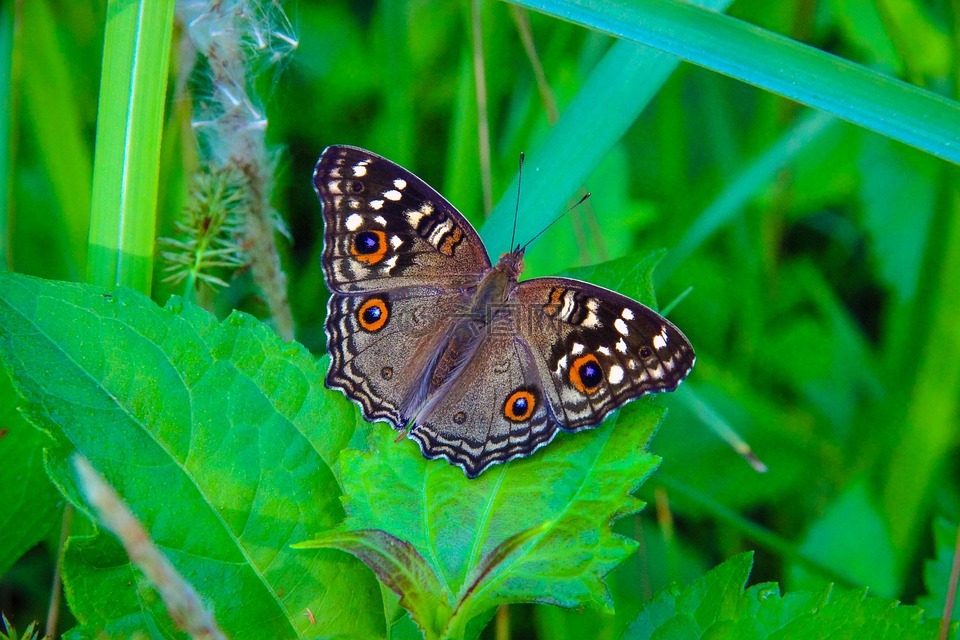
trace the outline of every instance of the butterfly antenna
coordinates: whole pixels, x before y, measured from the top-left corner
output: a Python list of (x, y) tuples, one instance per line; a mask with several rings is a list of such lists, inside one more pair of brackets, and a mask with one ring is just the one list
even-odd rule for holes
[(519, 158), (518, 179), (517, 197), (516, 199), (515, 214), (513, 223), (513, 227), (510, 244), (511, 250), (514, 248), (515, 235), (519, 210), (519, 202), (522, 178), (522, 172), (525, 155), (521, 150)]
[(591, 193), (587, 192), (572, 206), (558, 216), (551, 222), (523, 245), (522, 249), (524, 249), (528, 246), (571, 211), (591, 197)]

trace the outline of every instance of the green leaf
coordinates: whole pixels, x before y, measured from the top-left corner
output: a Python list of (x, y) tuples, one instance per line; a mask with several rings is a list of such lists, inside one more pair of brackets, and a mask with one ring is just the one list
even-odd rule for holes
[(17, 397), (7, 372), (0, 369), (0, 458), (3, 462), (0, 466), (0, 521), (0, 576), (4, 575), (17, 559), (43, 538), (57, 521), (59, 494), (50, 482), (43, 467), (42, 448), (50, 443), (50, 439), (23, 419), (16, 407)]
[[(951, 581), (952, 567), (956, 550), (958, 531), (957, 525), (942, 519), (938, 519), (934, 523), (935, 546), (936, 552), (935, 558), (926, 562), (923, 571), (924, 584), (928, 594), (918, 599), (917, 604), (932, 614), (942, 616), (946, 605), (947, 594)], [(952, 620), (960, 617), (960, 601), (955, 600), (950, 616)]]
[[(290, 549), (290, 543), (335, 526), (344, 518), (333, 468), (338, 452), (351, 436), (353, 422), (321, 384), (322, 376), (310, 354), (296, 343), (284, 344), (268, 327), (238, 312), (222, 323), (197, 308), (173, 301), (163, 310), (141, 295), (123, 288), (108, 293), (96, 287), (39, 280), (16, 275), (0, 275), (0, 356), (11, 369), (28, 419), (53, 435), (57, 443), (47, 454), (49, 472), (61, 490), (82, 508), (67, 456), (78, 450), (104, 475), (147, 528), (163, 553), (211, 606), (223, 631), (231, 638), (294, 637), (305, 635), (383, 636), (383, 605), (375, 578), (361, 564), (334, 551), (306, 552)], [(155, 596), (111, 536), (102, 532), (90, 539), (71, 539), (64, 554), (64, 579), (71, 610), (90, 629), (173, 629)]]
[[(813, 523), (800, 546), (800, 552), (826, 566), (832, 567), (850, 580), (851, 584), (864, 585), (881, 596), (892, 597), (900, 591), (895, 555), (887, 529), (865, 482), (856, 481), (828, 505), (823, 515)], [(789, 573), (792, 587), (808, 589), (820, 586), (824, 580), (796, 565)]]
[[(373, 430), (371, 452), (347, 451), (341, 456), (347, 518), (343, 529), (353, 531), (376, 529), (411, 544), (439, 577), (443, 599), (472, 616), (496, 604), (521, 601), (550, 603), (568, 607), (587, 605), (609, 608), (611, 600), (601, 578), (635, 549), (635, 543), (611, 532), (610, 521), (638, 510), (643, 505), (630, 495), (657, 464), (642, 448), (662, 417), (662, 410), (643, 400), (625, 407), (618, 421), (587, 433), (562, 435), (549, 447), (531, 457), (489, 470), (476, 480), (468, 480), (459, 469), (441, 462), (425, 461), (412, 442), (394, 443), (394, 433), (380, 425)], [(513, 555), (497, 548), (511, 537), (545, 526), (536, 539), (522, 542)], [(499, 566), (476, 584), (470, 582), (488, 557), (509, 557), (510, 566)], [(415, 618), (426, 619), (425, 612), (414, 612)]]
[(829, 587), (821, 591), (782, 594), (775, 583), (759, 584), (744, 590), (752, 563), (752, 554), (746, 553), (730, 559), (684, 589), (673, 586), (662, 591), (649, 602), (624, 634), (623, 638), (649, 638), (659, 640), (678, 638), (709, 638), (713, 640), (750, 640), (754, 639), (801, 640), (825, 638), (916, 639), (937, 638), (939, 621), (925, 618), (923, 611), (917, 607), (901, 606), (895, 601), (867, 597), (865, 591), (853, 590), (845, 591)]

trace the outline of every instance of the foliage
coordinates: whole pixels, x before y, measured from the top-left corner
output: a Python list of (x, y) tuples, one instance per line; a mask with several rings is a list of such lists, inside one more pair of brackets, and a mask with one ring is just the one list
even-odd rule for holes
[[(6, 612), (20, 628), (45, 615), (63, 520), (68, 523), (61, 568), (66, 590), (59, 628), (83, 635), (179, 634), (149, 582), (112, 535), (97, 527), (67, 461), (79, 451), (108, 479), (173, 565), (201, 595), (230, 637), (340, 636), (411, 638), (447, 633), (477, 638), (494, 616), (520, 638), (712, 637), (929, 635), (947, 599), (958, 522), (957, 425), (960, 375), (960, 200), (956, 172), (960, 14), (947, 0), (863, 3), (824, 1), (522, 0), (540, 14), (493, 2), (301, 2), (289, 24), (275, 2), (225, 1), (252, 28), (235, 40), (246, 61), (218, 86), (218, 67), (184, 45), (188, 30), (198, 48), (224, 43), (177, 25), (174, 48), (163, 47), (170, 3), (151, 3), (149, 35), (108, 22), (138, 4), (34, 0), (0, 6), (0, 173), (0, 259), (14, 275), (0, 277), (0, 600), (19, 604)], [(326, 291), (319, 268), (322, 228), (308, 176), (322, 148), (339, 142), (369, 148), (410, 168), (443, 193), (477, 225), (493, 257), (507, 248), (515, 209), (525, 241), (589, 189), (594, 196), (551, 227), (527, 252), (525, 277), (565, 272), (655, 304), (656, 295), (698, 351), (693, 375), (675, 394), (634, 402), (596, 431), (560, 435), (548, 448), (469, 480), (442, 461), (428, 462), (381, 424), (367, 424), (341, 395), (322, 388)], [(258, 249), (231, 203), (205, 202), (217, 192), (256, 196), (267, 236), (279, 211), (293, 242), (276, 235), (287, 290), (273, 292), (249, 271), (201, 267), (238, 267)], [(208, 158), (255, 162), (258, 184), (223, 184), (192, 197)], [(297, 343), (277, 339), (276, 296), (289, 299)], [(154, 238), (175, 238), (164, 249), (182, 277), (166, 283)], [(116, 49), (122, 31), (153, 37), (146, 49)], [(760, 475), (729, 445), (744, 448), (735, 431), (770, 470)], [(227, 211), (226, 236), (210, 236), (206, 211)], [(92, 184), (114, 185), (121, 206), (93, 194)], [(757, 585), (744, 588), (751, 563), (744, 550), (755, 550)], [(477, 98), (478, 51), (482, 54), (485, 103)], [(110, 285), (134, 274), (139, 293)], [(517, 157), (527, 151), (518, 207)], [(237, 104), (253, 119), (219, 118)], [(234, 152), (253, 138), (257, 157)], [(178, 9), (202, 10), (202, 0), (186, 0)], [(233, 126), (248, 136), (223, 141)], [(194, 289), (202, 279), (228, 286)], [(125, 179), (147, 186), (125, 193)]]
[(898, 639), (938, 638), (939, 620), (923, 620), (923, 612), (917, 607), (902, 606), (892, 601), (868, 597), (863, 590), (841, 590), (831, 586), (816, 592), (796, 592), (782, 596), (776, 583), (761, 583), (744, 590), (752, 562), (751, 554), (741, 554), (723, 563), (686, 588), (668, 587), (651, 599), (625, 633), (625, 638), (672, 638), (759, 639), (763, 638), (801, 640), (829, 637), (860, 637)]

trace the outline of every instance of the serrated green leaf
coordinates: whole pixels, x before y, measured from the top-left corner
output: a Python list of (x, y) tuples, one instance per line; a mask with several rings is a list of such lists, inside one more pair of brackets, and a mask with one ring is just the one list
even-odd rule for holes
[[(346, 530), (378, 529), (410, 543), (426, 559), (440, 579), (445, 600), (454, 603), (476, 591), (484, 596), (474, 613), (500, 602), (537, 601), (570, 607), (587, 604), (609, 608), (609, 596), (601, 578), (633, 550), (636, 543), (610, 532), (610, 521), (639, 509), (642, 503), (629, 496), (656, 465), (655, 458), (642, 449), (662, 417), (662, 410), (644, 401), (624, 408), (617, 425), (609, 424), (593, 432), (563, 436), (535, 456), (487, 471), (479, 479), (469, 480), (455, 467), (425, 459), (411, 442), (394, 443), (394, 434), (380, 424), (372, 431), (373, 452), (346, 451), (341, 458), (348, 518), (344, 526)], [(538, 527), (550, 521), (542, 537), (498, 576), (499, 583), (491, 589), (464, 591), (468, 575), (498, 546), (516, 534)]]
[(867, 597), (865, 591), (828, 588), (818, 592), (801, 592), (781, 595), (777, 584), (759, 584), (744, 590), (752, 563), (752, 553), (736, 556), (714, 569), (685, 589), (670, 587), (662, 591), (647, 604), (622, 637), (665, 640), (677, 638), (709, 638), (713, 640), (755, 640), (765, 639), (788, 640), (841, 639), (932, 639), (938, 636), (939, 621), (929, 618), (917, 607), (899, 605), (896, 601)]
[[(222, 323), (198, 308), (173, 302), (164, 310), (135, 292), (39, 280), (16, 275), (0, 275), (0, 356), (10, 367), (28, 419), (52, 434), (58, 443), (48, 454), (48, 470), (62, 491), (82, 507), (66, 456), (76, 451), (85, 455), (119, 492), (172, 563), (211, 606), (221, 627), (231, 638), (290, 637), (305, 635), (383, 636), (383, 604), (374, 578), (360, 563), (334, 551), (305, 552), (290, 549), (290, 543), (337, 525), (344, 516), (333, 469), (339, 449), (351, 438), (352, 422), (321, 384), (322, 376), (310, 354), (297, 344), (284, 344), (267, 328), (247, 315), (235, 314)], [(87, 628), (173, 630), (159, 603), (109, 535), (102, 532), (91, 540), (72, 540), (64, 555), (64, 579), (72, 611)]]

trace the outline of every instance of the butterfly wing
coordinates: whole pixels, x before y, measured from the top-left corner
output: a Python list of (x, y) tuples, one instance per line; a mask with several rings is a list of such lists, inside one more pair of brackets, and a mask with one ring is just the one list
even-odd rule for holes
[(520, 283), (516, 292), (517, 306), (526, 311), (529, 322), (520, 323), (519, 332), (530, 348), (553, 415), (562, 429), (573, 431), (598, 426), (610, 412), (627, 402), (648, 393), (674, 390), (690, 371), (695, 361), (695, 354), (689, 341), (674, 325), (651, 309), (621, 294), (590, 284), (568, 278), (538, 278)]
[(364, 418), (369, 421), (384, 420), (390, 422), (395, 429), (402, 429), (417, 408), (423, 405), (428, 391), (428, 374), (448, 338), (452, 318), (462, 315), (463, 303), (459, 293), (445, 292), (423, 288), (408, 288), (399, 290), (349, 295), (331, 294), (325, 326), (331, 362), (326, 379), (328, 388), (339, 389), (360, 405)]
[(415, 419), (408, 436), (419, 444), (424, 457), (432, 459), (441, 457), (462, 468), (469, 478), (474, 478), (491, 465), (529, 455), (552, 440), (559, 431), (556, 422), (552, 420), (532, 355), (523, 343), (512, 335), (500, 335), (480, 329), (485, 332), (476, 336), (475, 348), (461, 370), (434, 394)]
[(315, 169), (313, 182), (322, 204), (324, 224), (324, 246), (321, 260), (326, 282), (331, 291), (341, 293), (380, 291), (415, 286), (429, 286), (441, 289), (454, 289), (475, 286), (483, 272), (491, 266), (480, 237), (466, 219), (438, 193), (416, 176), (394, 163), (368, 151), (350, 146), (330, 146), (324, 150)]

